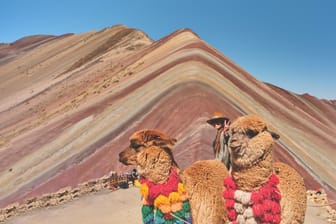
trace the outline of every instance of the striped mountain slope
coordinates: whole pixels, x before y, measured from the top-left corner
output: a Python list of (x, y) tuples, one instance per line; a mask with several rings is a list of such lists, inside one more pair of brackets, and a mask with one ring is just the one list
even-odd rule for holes
[(270, 128), (281, 136), (275, 147), (274, 153), (276, 160), (285, 162), (296, 168), (304, 178), (309, 189), (323, 186), (331, 196), (335, 198), (336, 180), (335, 176), (336, 166), (334, 161), (336, 145), (336, 105), (334, 101), (321, 100), (307, 94), (299, 95), (258, 80), (223, 54), (208, 44), (190, 29), (181, 29), (157, 41), (153, 40), (140, 30), (129, 28), (123, 25), (117, 25), (98, 31), (58, 36), (40, 36), (27, 37), (18, 42), (0, 45), (0, 207), (35, 196), (56, 191), (61, 188), (78, 184), (107, 174), (112, 170), (119, 172), (125, 172), (131, 170), (118, 162), (118, 153), (128, 145), (128, 138), (135, 131), (146, 128), (154, 128), (165, 132), (178, 140), (174, 153), (177, 161), (182, 169), (197, 160), (212, 158), (211, 143), (215, 132), (205, 121), (216, 111), (223, 112), (232, 119), (245, 114), (260, 114), (269, 124)]

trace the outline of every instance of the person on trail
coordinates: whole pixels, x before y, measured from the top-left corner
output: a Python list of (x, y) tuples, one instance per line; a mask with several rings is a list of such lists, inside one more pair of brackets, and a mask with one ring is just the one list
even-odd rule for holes
[(215, 159), (219, 160), (223, 162), (229, 171), (231, 165), (230, 158), (230, 154), (228, 146), (228, 142), (230, 137), (229, 132), (230, 123), (230, 119), (224, 116), (225, 115), (219, 112), (215, 112), (212, 117), (208, 120), (207, 119), (207, 123), (214, 127), (217, 131), (216, 137), (215, 138), (213, 142), (213, 147)]
[(133, 186), (135, 185), (135, 181), (138, 177), (138, 174), (136, 169), (133, 169), (131, 172), (131, 178)]

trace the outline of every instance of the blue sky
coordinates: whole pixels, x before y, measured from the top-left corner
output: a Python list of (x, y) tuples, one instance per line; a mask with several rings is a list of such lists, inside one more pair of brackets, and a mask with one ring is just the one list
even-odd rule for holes
[(11, 0), (1, 0), (0, 29), (0, 43), (10, 43), (22, 37), (37, 34), (44, 34), (59, 35), (67, 33), (81, 33), (93, 30), (98, 30), (118, 24), (123, 24), (131, 28), (137, 28), (148, 34), (152, 39), (157, 40), (181, 28), (189, 28), (199, 35), (205, 41), (220, 51), (260, 81), (267, 82), (298, 94), (308, 93), (319, 98), (336, 100), (336, 0), (330, 0), (196, 0), (101, 0)]

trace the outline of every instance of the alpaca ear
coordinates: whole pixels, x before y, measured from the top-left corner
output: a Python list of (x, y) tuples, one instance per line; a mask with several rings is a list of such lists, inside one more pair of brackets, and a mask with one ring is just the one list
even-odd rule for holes
[(273, 139), (278, 140), (280, 137), (280, 135), (274, 132), (268, 130), (268, 131), (271, 135)]
[(151, 131), (149, 129), (145, 129), (142, 134), (142, 139), (144, 143), (148, 142), (150, 140), (151, 136)]
[(148, 142), (152, 140), (160, 140), (161, 138), (161, 137), (160, 133), (154, 130), (150, 129), (145, 129), (143, 133), (143, 136), (144, 142)]

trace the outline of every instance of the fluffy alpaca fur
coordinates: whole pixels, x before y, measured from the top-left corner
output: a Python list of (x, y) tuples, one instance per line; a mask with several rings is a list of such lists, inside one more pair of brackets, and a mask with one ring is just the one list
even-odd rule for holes
[(166, 182), (170, 173), (173, 162), (170, 155), (166, 151), (161, 148), (157, 146), (151, 146), (141, 151), (137, 154), (137, 166), (136, 166), (138, 174), (142, 177), (154, 183), (161, 184)]
[(229, 173), (225, 165), (221, 162), (217, 160), (201, 160), (203, 161), (198, 161), (192, 164), (188, 167), (182, 172), (182, 179), (187, 189), (187, 194), (189, 195), (189, 199), (193, 221), (193, 223), (201, 224), (205, 223), (212, 224), (218, 224), (227, 223), (226, 210), (224, 204), (225, 202), (222, 196), (222, 193), (224, 189), (223, 182), (224, 178), (228, 177)]
[[(218, 161), (212, 160), (199, 161), (194, 163), (183, 171), (178, 171), (183, 183), (186, 188), (190, 204), (193, 224), (202, 224), (206, 223), (213, 224), (219, 224), (226, 223), (226, 212), (222, 195), (224, 188), (223, 183), (223, 179), (229, 175), (225, 165)], [(170, 171), (170, 166), (178, 168), (173, 156), (172, 150), (176, 140), (161, 132), (156, 130), (145, 130), (134, 133), (130, 138), (130, 145), (119, 154), (119, 161), (126, 165), (136, 165), (140, 175), (155, 183), (163, 183), (166, 181)]]
[(248, 115), (239, 118), (232, 123), (230, 129), (232, 135), (230, 139), (229, 147), (231, 151), (231, 158), (232, 166), (231, 175), (238, 189), (244, 192), (250, 192), (258, 190), (268, 181), (270, 176), (274, 173), (279, 179), (278, 188), (281, 194), (281, 199), (280, 203), (281, 209), (281, 223), (304, 223), (305, 212), (306, 208), (306, 189), (302, 177), (293, 169), (287, 165), (282, 163), (274, 163), (272, 155), (272, 147), (274, 140), (280, 138), (277, 134), (270, 132), (267, 128), (266, 122), (256, 115)]

